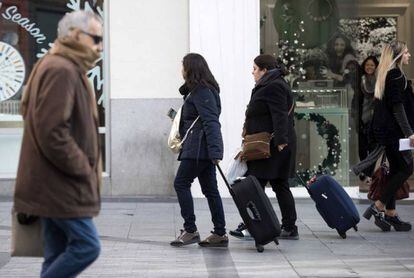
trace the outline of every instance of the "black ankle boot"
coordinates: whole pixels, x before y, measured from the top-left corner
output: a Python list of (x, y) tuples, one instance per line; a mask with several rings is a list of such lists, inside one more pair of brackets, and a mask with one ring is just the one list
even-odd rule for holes
[(380, 214), (381, 212), (384, 213), (384, 212), (378, 210), (376, 206), (375, 207), (375, 203), (372, 203), (366, 210), (363, 215), (363, 217), (367, 219), (368, 220), (370, 220), (372, 216), (376, 216)]
[(410, 231), (412, 228), (411, 224), (408, 222), (402, 221), (398, 215), (392, 216), (385, 215), (385, 220), (391, 224), (397, 232), (398, 231)]
[(379, 227), (382, 231), (390, 231), (391, 229), (391, 224), (385, 220), (385, 212), (383, 211), (379, 211), (377, 207), (376, 208), (375, 203), (374, 203), (370, 205), (364, 213), (363, 216), (367, 219), (369, 220), (373, 215), (375, 219), (375, 225)]

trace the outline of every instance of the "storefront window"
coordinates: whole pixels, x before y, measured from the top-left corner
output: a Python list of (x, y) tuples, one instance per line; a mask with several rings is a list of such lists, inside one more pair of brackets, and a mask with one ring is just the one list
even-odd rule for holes
[[(261, 30), (261, 53), (272, 54), (286, 67), (289, 73), (286, 77), (293, 90), (297, 106), (295, 112), (298, 146), (296, 172), (305, 182), (314, 175), (320, 173), (332, 174), (342, 185), (355, 184), (356, 177), (350, 173), (350, 167), (359, 161), (362, 156), (361, 149), (367, 148), (361, 145), (361, 135), (364, 131), (361, 117), (363, 100), (361, 89), (364, 70), (361, 65), (365, 58), (371, 55), (379, 59), (381, 49), (383, 44), (397, 38), (396, 17), (371, 17), (357, 18), (357, 1), (313, 0), (261, 0), (260, 26)], [(300, 184), (297, 180), (294, 184)]]
[[(34, 0), (0, 0), (0, 177), (14, 177), (16, 173), (23, 130), (22, 118), (19, 113), (21, 96), (30, 73), (34, 65), (50, 48), (57, 36), (57, 23), (65, 13), (81, 9), (93, 11), (103, 17), (103, 0), (44, 0), (40, 1)], [(104, 93), (103, 54), (95, 68), (88, 72), (88, 77), (95, 90), (100, 119), (100, 125), (99, 129), (102, 145), (102, 152), (105, 157), (106, 121), (106, 97)]]

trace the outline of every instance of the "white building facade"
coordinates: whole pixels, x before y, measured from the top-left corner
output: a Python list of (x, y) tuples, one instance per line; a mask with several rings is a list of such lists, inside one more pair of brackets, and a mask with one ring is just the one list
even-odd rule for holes
[[(105, 123), (100, 128), (105, 146), (105, 167), (103, 195), (110, 196), (140, 196), (147, 195), (174, 196), (173, 182), (178, 163), (175, 155), (168, 149), (166, 142), (171, 123), (166, 114), (170, 107), (178, 108), (183, 102), (177, 88), (183, 83), (181, 75), (181, 60), (189, 52), (201, 53), (206, 59), (221, 88), (222, 113), (221, 119), (225, 149), (224, 168), (241, 142), (241, 133), (245, 109), (254, 83), (251, 73), (253, 60), (259, 53), (259, 0), (222, 0), (218, 1), (192, 0), (162, 0), (156, 1), (106, 0), (102, 4), (104, 16), (105, 38), (103, 61), (103, 98)], [(2, 114), (3, 126), (0, 125), (0, 148), (2, 152), (0, 159), (0, 195), (12, 195), (18, 159), (22, 131), (21, 118), (17, 115), (12, 116), (16, 123), (10, 128), (5, 128), (6, 116)], [(10, 1), (1, 8), (0, 13), (4, 13), (14, 3)], [(194, 186), (194, 196), (202, 196), (198, 186)], [(220, 189), (224, 195), (229, 195), (221, 180)], [(75, 1), (86, 7), (88, 1)], [(63, 1), (67, 8), (73, 1)]]

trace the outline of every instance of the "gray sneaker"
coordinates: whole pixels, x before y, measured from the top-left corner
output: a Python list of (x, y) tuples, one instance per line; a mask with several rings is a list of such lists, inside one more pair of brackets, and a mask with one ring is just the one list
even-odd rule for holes
[(228, 234), (221, 235), (223, 236), (218, 235), (213, 232), (210, 233), (212, 234), (202, 241), (198, 243), (201, 247), (228, 247), (228, 243), (229, 241), (227, 235)]
[(181, 233), (180, 234), (175, 240), (170, 242), (170, 245), (173, 246), (178, 247), (191, 244), (198, 243), (200, 242), (200, 236), (197, 230), (195, 233), (190, 233), (184, 230), (180, 230)]

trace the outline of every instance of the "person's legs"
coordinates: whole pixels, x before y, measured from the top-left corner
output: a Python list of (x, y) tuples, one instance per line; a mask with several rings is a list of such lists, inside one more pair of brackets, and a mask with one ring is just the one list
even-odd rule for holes
[(389, 162), (389, 171), (390, 171), (387, 184), (382, 192), (380, 201), (384, 205), (393, 199), (397, 190), (403, 185), (405, 181), (409, 178), (413, 171), (413, 164), (411, 156), (407, 159), (404, 158), (404, 154), (398, 150), (398, 146), (391, 145), (393, 146), (386, 146), (386, 155)]
[(282, 221), (282, 232), (279, 238), (284, 239), (299, 239), (299, 235), (298, 233), (297, 226), (295, 225), (297, 218), (295, 203), (293, 196), (289, 187), (289, 184), (287, 179), (278, 178), (270, 181), (272, 188), (276, 195), (281, 212), (282, 216), (281, 223)]
[(43, 237), (44, 241), (43, 243), (44, 251), (44, 262), (42, 263), (41, 276), (48, 270), (50, 266), (56, 259), (59, 256), (65, 251), (66, 245), (68, 240), (64, 232), (57, 226), (53, 222), (50, 218), (41, 218), (42, 232)]
[(184, 220), (184, 228), (187, 232), (192, 233), (198, 230), (195, 224), (196, 217), (195, 219), (193, 200), (191, 192), (191, 185), (198, 173), (198, 168), (196, 162), (191, 160), (183, 160), (180, 164), (175, 178), (174, 185), (181, 211), (181, 214)]
[(398, 215), (396, 209), (395, 194), (399, 187), (403, 185), (405, 181), (409, 178), (413, 171), (413, 166), (412, 157), (410, 152), (397, 152), (396, 147), (388, 149), (387, 156), (390, 166), (390, 177), (387, 186), (392, 188), (385, 188), (382, 194), (386, 194), (384, 198), (381, 198), (381, 203), (385, 204), (386, 209), (385, 214), (385, 220), (393, 226), (396, 231), (410, 231), (412, 227), (410, 223), (402, 220)]
[(386, 211), (388, 212), (395, 211), (396, 207), (396, 201), (394, 196), (388, 200), (385, 206), (386, 207)]
[(256, 179), (258, 180), (260, 184), (263, 189), (264, 191), (267, 184), (269, 181), (270, 180), (258, 178)]
[(209, 236), (199, 243), (200, 246), (205, 247), (228, 247), (228, 238), (226, 234), (225, 225), (225, 219), (221, 196), (220, 196), (217, 185), (216, 174), (216, 166), (212, 162), (208, 161), (204, 163), (203, 169), (198, 176), (201, 187), (203, 193), (207, 198), (214, 226), (214, 230)]
[(367, 209), (364, 214), (364, 218), (370, 219), (373, 215), (375, 218), (375, 224), (384, 231), (390, 231), (392, 225), (397, 231), (402, 230), (411, 230), (411, 225), (407, 222), (402, 221), (397, 215), (393, 217), (386, 217), (386, 205), (393, 207), (394, 204), (394, 214), (395, 212), (395, 202), (393, 205), (393, 200), (396, 192), (401, 185), (409, 178), (413, 171), (413, 165), (411, 153), (399, 152), (397, 143), (393, 145), (387, 145), (385, 150), (387, 158), (389, 162), (389, 171), (388, 180), (379, 200), (378, 200)]
[(276, 195), (281, 212), (282, 216), (281, 223), (282, 221), (282, 226), (289, 230), (295, 227), (295, 223), (297, 219), (296, 209), (295, 206), (295, 202), (291, 191), (289, 187), (288, 179), (275, 179), (270, 181), (272, 188)]
[(217, 185), (216, 172), (215, 166), (212, 162), (208, 161), (202, 163), (206, 163), (198, 177), (202, 191), (202, 193), (206, 196), (211, 214), (214, 227), (214, 232), (221, 236), (226, 233), (225, 226), (225, 219), (222, 201)]
[(94, 224), (91, 218), (83, 218), (61, 219), (54, 218), (50, 220), (65, 234), (67, 241), (67, 246), (64, 252), (59, 255), (42, 275), (41, 278), (56, 277), (75, 277), (98, 258), (100, 251), (100, 244), (98, 235)]

